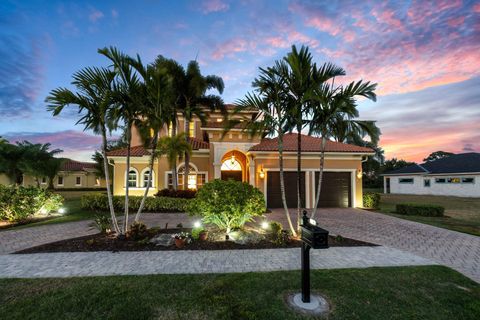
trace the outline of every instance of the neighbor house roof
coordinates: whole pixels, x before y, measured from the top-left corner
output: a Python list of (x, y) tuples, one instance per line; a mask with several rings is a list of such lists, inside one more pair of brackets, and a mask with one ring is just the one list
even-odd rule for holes
[(84, 171), (87, 169), (95, 169), (95, 163), (89, 162), (81, 162), (69, 159), (68, 159), (62, 164), (61, 171)]
[[(150, 152), (143, 146), (133, 146), (135, 147), (131, 147), (130, 154), (133, 157), (139, 157), (146, 156), (150, 155)], [(206, 149), (210, 148), (209, 147), (209, 143), (195, 138), (189, 138), (189, 141), (191, 145), (193, 150)], [(118, 149), (107, 152), (107, 156), (127, 156), (127, 148), (121, 148), (123, 149)]]
[[(375, 151), (370, 148), (364, 147), (327, 140), (325, 148), (325, 152), (342, 152), (365, 153), (372, 153)], [(321, 152), (321, 138), (304, 135), (302, 133), (301, 148), (301, 152)], [(278, 137), (270, 139), (265, 138), (258, 144), (250, 148), (249, 151), (278, 151)], [(297, 151), (297, 133), (290, 133), (284, 135), (283, 139), (284, 151)]]
[(416, 164), (396, 170), (384, 173), (384, 175), (416, 174), (420, 173), (431, 174), (467, 173), (473, 173), (480, 172), (480, 153), (465, 153), (461, 154), (456, 154), (440, 159), (423, 163), (419, 165)]

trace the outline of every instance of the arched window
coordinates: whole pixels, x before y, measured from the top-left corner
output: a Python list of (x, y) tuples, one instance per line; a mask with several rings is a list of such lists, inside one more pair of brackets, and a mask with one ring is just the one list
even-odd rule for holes
[[(147, 168), (142, 171), (142, 187), (145, 188), (148, 186), (150, 169), (148, 168)], [(155, 172), (153, 170), (152, 172), (152, 179), (150, 182), (150, 187), (154, 187), (154, 180), (155, 182), (154, 176)]]
[(237, 159), (233, 156), (231, 158), (227, 159), (223, 162), (221, 167), (221, 171), (242, 171), (242, 169), (241, 165)]
[[(198, 172), (197, 168), (191, 165), (190, 166), (189, 174), (185, 185), (185, 165), (183, 164), (179, 166), (177, 171), (178, 175), (178, 185), (179, 189), (190, 189), (195, 190), (199, 188), (205, 184), (206, 180), (206, 173), (202, 172)], [(173, 185), (172, 174), (168, 172), (168, 187), (172, 189)]]
[(137, 187), (137, 183), (138, 175), (136, 170), (132, 168), (131, 168), (128, 173), (127, 178), (127, 182), (129, 187)]

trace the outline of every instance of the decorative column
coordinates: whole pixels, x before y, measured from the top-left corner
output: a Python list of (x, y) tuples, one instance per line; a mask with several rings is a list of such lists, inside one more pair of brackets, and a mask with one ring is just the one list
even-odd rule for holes
[(221, 163), (215, 163), (213, 164), (214, 168), (214, 178), (217, 179), (221, 179)]
[(253, 156), (250, 157), (249, 174), (249, 183), (253, 186), (255, 187), (256, 186), (255, 181), (256, 170), (255, 169), (255, 161), (253, 157)]

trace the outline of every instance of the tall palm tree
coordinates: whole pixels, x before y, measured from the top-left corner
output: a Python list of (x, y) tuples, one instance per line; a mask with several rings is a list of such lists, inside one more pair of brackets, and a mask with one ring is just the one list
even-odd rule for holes
[[(135, 121), (140, 118), (143, 107), (145, 96), (145, 86), (141, 81), (138, 72), (137, 73), (133, 65), (141, 65), (140, 57), (137, 55), (136, 59), (132, 58), (114, 47), (98, 49), (98, 52), (108, 58), (112, 64), (111, 66), (112, 70), (115, 74), (115, 79), (113, 83), (113, 95), (116, 102), (116, 107), (110, 109), (109, 117), (117, 121), (122, 121), (124, 126), (127, 142), (127, 154), (126, 161), (127, 173), (130, 167), (131, 153), (131, 140), (132, 138), (131, 131)], [(127, 182), (125, 189), (125, 205), (123, 228), (124, 233), (128, 232), (129, 222), (129, 186)]]
[[(23, 154), (22, 159), (18, 162), (18, 166), (21, 171), (26, 175), (32, 176), (35, 180), (38, 188), (40, 185), (40, 179), (43, 177), (48, 177), (48, 173), (52, 173), (51, 166), (51, 159), (56, 155), (64, 151), (59, 149), (50, 150), (51, 145), (50, 143), (42, 144), (36, 144), (26, 141), (21, 142), (17, 142), (17, 146), (23, 150)], [(50, 188), (54, 185), (49, 185)]]
[[(284, 176), (283, 145), (284, 127), (287, 121), (289, 114), (285, 107), (287, 103), (284, 87), (284, 80), (275, 69), (285, 62), (277, 61), (274, 67), (265, 69), (260, 67), (260, 75), (254, 80), (252, 85), (257, 93), (248, 93), (244, 98), (237, 101), (235, 113), (244, 109), (255, 108), (258, 112), (253, 119), (246, 119), (246, 126), (242, 129), (248, 131), (251, 136), (259, 135), (266, 136), (271, 136), (276, 135), (278, 138), (279, 163), (280, 186), (282, 202), (288, 223), (293, 236), (298, 236), (292, 223), (286, 199)], [(229, 127), (235, 125), (234, 120), (231, 120)]]
[(168, 122), (169, 116), (171, 113), (171, 87), (169, 84), (170, 80), (169, 76), (156, 61), (146, 67), (140, 64), (134, 64), (135, 69), (139, 72), (143, 79), (145, 87), (145, 102), (141, 114), (141, 118), (136, 120), (135, 123), (144, 142), (145, 147), (152, 150), (149, 161), (149, 171), (148, 182), (134, 221), (138, 222), (151, 186), (154, 162), (158, 155), (156, 151), (158, 143), (160, 129), (164, 127)]
[[(160, 138), (156, 152), (157, 152), (157, 156), (165, 155), (170, 167), (173, 168), (177, 166), (177, 159), (181, 159), (187, 153), (191, 154), (192, 149), (191, 144), (186, 141), (185, 137), (185, 133), (181, 133), (174, 136), (168, 136)], [(184, 180), (189, 178), (184, 173)]]
[(320, 197), (323, 177), (325, 153), (325, 148), (327, 140), (336, 135), (341, 135), (344, 139), (350, 138), (355, 139), (369, 135), (374, 142), (378, 141), (379, 129), (373, 124), (366, 121), (355, 120), (359, 115), (356, 102), (356, 98), (361, 96), (375, 101), (376, 97), (375, 93), (376, 85), (369, 82), (352, 82), (346, 86), (339, 86), (335, 88), (332, 79), (332, 85), (328, 84), (323, 84), (314, 91), (315, 95), (311, 102), (311, 108), (310, 133), (320, 134), (321, 138), (321, 144), (320, 169), (315, 202), (312, 217), (315, 217)]
[(297, 229), (299, 229), (300, 221), (300, 213), (302, 205), (301, 194), (301, 133), (308, 122), (305, 116), (309, 113), (310, 103), (316, 89), (323, 83), (336, 76), (345, 74), (344, 70), (332, 64), (324, 64), (319, 70), (313, 60), (313, 56), (309, 51), (308, 47), (302, 46), (300, 50), (297, 50), (296, 46), (292, 46), (292, 51), (283, 58), (288, 66), (280, 71), (286, 82), (286, 89), (290, 98), (292, 105), (289, 109), (291, 117), (285, 128), (291, 131), (295, 130), (297, 133)]
[(107, 69), (94, 67), (92, 68), (86, 68), (74, 74), (72, 83), (76, 89), (75, 93), (65, 88), (59, 88), (52, 90), (46, 100), (48, 104), (47, 110), (53, 113), (54, 116), (58, 116), (66, 106), (76, 106), (81, 117), (76, 123), (84, 125), (84, 130), (92, 130), (96, 134), (100, 134), (102, 138), (102, 152), (108, 200), (112, 224), (112, 229), (118, 234), (121, 232), (116, 217), (113, 205), (113, 199), (110, 181), (109, 168), (109, 164), (107, 154), (107, 132), (111, 132), (114, 126), (107, 116), (111, 107), (115, 106), (112, 97), (112, 90), (115, 73)]

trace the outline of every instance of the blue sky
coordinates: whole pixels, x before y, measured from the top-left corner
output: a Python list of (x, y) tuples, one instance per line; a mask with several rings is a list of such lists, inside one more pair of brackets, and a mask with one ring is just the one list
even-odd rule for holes
[(308, 45), (319, 63), (330, 61), (344, 67), (348, 73), (345, 81), (362, 79), (378, 82), (378, 101), (374, 103), (364, 101), (360, 103), (361, 118), (376, 119), (383, 133), (381, 142), (388, 158), (395, 156), (411, 160), (420, 160), (430, 152), (440, 149), (456, 152), (480, 151), (480, 3), (476, 1), (402, 1), (398, 2), (358, 1), (321, 2), (317, 1), (228, 1), (224, 0), (178, 1), (7, 1), (0, 2), (0, 131), (0, 135), (12, 141), (25, 139), (38, 142), (52, 142), (54, 147), (64, 149), (66, 156), (87, 160), (99, 143), (99, 138), (75, 125), (75, 114), (69, 113), (53, 119), (45, 109), (44, 100), (49, 91), (60, 86), (69, 86), (72, 74), (83, 67), (108, 64), (97, 52), (98, 48), (113, 45), (130, 54), (140, 54), (144, 61), (150, 62), (159, 54), (176, 59), (183, 64), (197, 57), (204, 74), (216, 74), (224, 79), (226, 87), (223, 97), (226, 102), (233, 102), (247, 92), (259, 66), (268, 66), (288, 52), (292, 44)]

